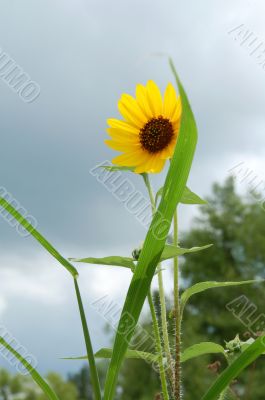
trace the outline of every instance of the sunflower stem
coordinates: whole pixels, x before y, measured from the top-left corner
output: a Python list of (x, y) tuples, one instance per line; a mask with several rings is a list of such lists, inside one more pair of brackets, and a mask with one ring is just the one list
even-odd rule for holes
[[(175, 400), (181, 400), (181, 365), (180, 361), (181, 351), (181, 323), (180, 310), (179, 287), (179, 270), (178, 257), (174, 257), (174, 302), (175, 324), (175, 382), (174, 386), (175, 392)], [(174, 220), (173, 224), (174, 228), (173, 239), (173, 244), (178, 247), (178, 220), (177, 209), (174, 214)]]
[[(158, 274), (159, 296), (160, 300), (161, 312), (162, 330), (164, 349), (167, 361), (167, 368), (170, 380), (173, 385), (174, 383), (174, 375), (173, 371), (172, 366), (173, 365), (172, 360), (170, 348), (168, 331), (167, 316), (166, 304), (164, 287), (163, 280), (163, 274), (159, 263), (158, 265), (159, 270)], [(153, 215), (155, 214), (156, 210), (155, 200), (152, 188), (150, 182), (148, 174), (144, 173), (143, 176), (144, 181), (147, 188), (152, 208)]]

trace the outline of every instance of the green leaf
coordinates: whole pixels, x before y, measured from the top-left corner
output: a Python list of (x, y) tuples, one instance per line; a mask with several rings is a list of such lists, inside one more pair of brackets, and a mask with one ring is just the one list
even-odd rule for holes
[[(186, 186), (182, 195), (180, 203), (185, 204), (197, 204), (201, 205), (203, 204), (207, 204), (207, 202), (199, 197), (198, 195), (193, 192), (187, 187)], [(159, 197), (163, 195), (162, 194), (164, 187), (161, 187), (156, 194), (155, 199), (155, 203), (157, 204)]]
[(88, 356), (90, 366), (91, 374), (91, 380), (96, 400), (101, 400), (101, 395), (98, 377), (91, 343), (88, 329), (85, 314), (83, 308), (81, 297), (77, 283), (78, 273), (74, 266), (59, 253), (38, 231), (10, 204), (4, 198), (0, 197), (0, 207), (2, 207), (20, 223), (44, 248), (63, 266), (70, 272), (74, 279), (75, 288), (77, 297), (78, 303), (81, 319)]
[(197, 142), (197, 130), (195, 121), (186, 94), (178, 77), (171, 61), (169, 61), (176, 78), (182, 102), (182, 113), (181, 124), (177, 143), (174, 154), (169, 167), (163, 192), (161, 201), (158, 209), (155, 214), (148, 231), (127, 295), (119, 323), (115, 339), (112, 356), (106, 380), (105, 387), (104, 400), (112, 400), (115, 394), (115, 390), (118, 374), (129, 343), (132, 336), (150, 287), (158, 263), (161, 257), (174, 213), (184, 191), (189, 174)]
[(248, 284), (264, 282), (264, 280), (247, 280), (249, 281), (229, 282), (222, 282), (210, 281), (198, 283), (185, 290), (181, 297), (181, 312), (183, 312), (183, 310), (187, 302), (191, 296), (209, 289), (217, 288), (234, 286), (238, 286)]
[[(69, 260), (73, 262), (84, 263), (103, 265), (116, 266), (122, 267), (129, 268), (134, 271), (135, 267), (134, 259), (130, 257), (112, 256), (107, 256), (109, 257), (97, 258), (91, 257), (79, 259), (80, 258), (70, 258)], [(162, 261), (179, 256), (186, 254), (191, 253), (197, 252), (208, 248), (212, 246), (212, 244), (203, 246), (190, 248), (191, 249), (177, 247), (172, 245), (165, 245), (160, 261)]]
[(0, 207), (2, 207), (19, 222), (19, 224), (23, 226), (45, 249), (63, 266), (70, 272), (73, 277), (78, 276), (78, 273), (74, 266), (70, 264), (68, 260), (61, 256), (57, 250), (34, 228), (13, 206), (4, 199), (5, 198), (0, 197)]
[(212, 244), (208, 244), (200, 247), (185, 248), (181, 248), (176, 246), (170, 245), (165, 245), (161, 258), (161, 262), (162, 261), (173, 258), (177, 256), (179, 256), (187, 254), (196, 252), (201, 251), (208, 248), (212, 246)]
[(241, 372), (252, 363), (264, 352), (265, 348), (265, 335), (259, 338), (244, 351), (240, 355), (240, 356), (231, 363), (217, 379), (207, 392), (203, 397), (202, 400), (217, 400), (219, 395), (225, 390), (234, 379), (238, 377)]
[(112, 165), (114, 166), (102, 166), (102, 168), (111, 172), (122, 171), (129, 171), (133, 172), (135, 168), (135, 167), (122, 166), (118, 166)]
[[(141, 351), (129, 349), (126, 352), (125, 358), (128, 359), (142, 359), (146, 361), (151, 363), (159, 361), (158, 360), (158, 356), (151, 353), (149, 353)], [(109, 359), (112, 357), (112, 353), (113, 353), (111, 348), (102, 348), (96, 353), (95, 354), (95, 358), (104, 359)], [(83, 360), (87, 359), (87, 356), (82, 356), (78, 357), (70, 357), (64, 358), (62, 359), (69, 360)]]
[(96, 400), (101, 400), (101, 392), (99, 378), (96, 365), (94, 356), (93, 349), (87, 324), (85, 313), (81, 296), (77, 280), (77, 278), (74, 278), (75, 289), (76, 293), (81, 320), (82, 326), (85, 342), (87, 353), (87, 357), (89, 364), (91, 381), (95, 397)]
[(13, 347), (4, 340), (4, 338), (0, 337), (0, 344), (5, 347), (8, 351), (16, 357), (27, 370), (30, 374), (33, 379), (42, 390), (47, 397), (48, 399), (55, 400), (59, 400), (59, 399), (53, 390), (48, 384), (40, 375), (31, 365), (28, 361), (21, 356)]
[(135, 265), (133, 261), (133, 258), (116, 256), (108, 256), (110, 257), (96, 258), (91, 257), (87, 258), (79, 259), (71, 258), (70, 260), (74, 262), (86, 263), (93, 264), (106, 265), (123, 267), (133, 269), (134, 271)]
[(220, 353), (226, 356), (225, 350), (221, 345), (211, 342), (201, 342), (201, 343), (193, 345), (184, 350), (184, 351), (181, 355), (181, 362), (185, 362), (193, 358), (199, 357), (199, 356), (207, 354), (211, 354)]
[(187, 187), (186, 187), (184, 191), (181, 199), (181, 203), (184, 204), (197, 204), (201, 205), (203, 204), (207, 204), (207, 202), (201, 198), (196, 194), (193, 192)]
[[(203, 343), (196, 344), (185, 349), (181, 356), (181, 362), (183, 363), (193, 358), (199, 357), (199, 356), (207, 354), (213, 354), (220, 353), (225, 355), (225, 349), (221, 345), (211, 342), (201, 342)], [(125, 356), (126, 359), (143, 359), (148, 362), (158, 362), (158, 355), (141, 351), (134, 350), (128, 349)], [(95, 354), (95, 358), (107, 359), (111, 358), (113, 353), (112, 349), (108, 348), (102, 348)], [(81, 356), (77, 357), (68, 357), (62, 359), (69, 360), (86, 360), (88, 356)]]

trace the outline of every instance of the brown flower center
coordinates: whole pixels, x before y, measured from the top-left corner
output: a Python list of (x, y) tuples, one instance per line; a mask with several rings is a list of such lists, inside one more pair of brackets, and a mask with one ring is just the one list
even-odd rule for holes
[(143, 148), (151, 153), (155, 153), (160, 151), (167, 147), (171, 141), (174, 135), (173, 126), (169, 119), (160, 116), (156, 118), (153, 118), (147, 122), (140, 132), (140, 142)]

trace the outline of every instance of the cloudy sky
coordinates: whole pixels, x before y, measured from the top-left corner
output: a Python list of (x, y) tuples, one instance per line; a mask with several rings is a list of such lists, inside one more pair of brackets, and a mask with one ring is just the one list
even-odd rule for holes
[[(187, 91), (198, 123), (199, 141), (189, 184), (192, 189), (202, 195), (208, 195), (213, 180), (223, 181), (232, 167), (241, 162), (258, 174), (262, 181), (265, 138), (265, 69), (262, 64), (265, 37), (264, 16), (265, 6), (263, 0), (205, 1), (147, 0), (96, 0), (0, 0), (0, 49), (30, 77), (41, 89), (40, 95), (33, 103), (26, 103), (0, 75), (0, 103), (1, 109), (0, 186), (4, 188), (37, 220), (38, 228), (61, 253), (68, 257), (126, 255), (144, 239), (146, 230), (89, 172), (95, 165), (113, 157), (113, 152), (104, 145), (106, 118), (118, 116), (116, 103), (122, 92), (133, 94), (135, 85), (153, 78), (163, 89), (172, 78), (167, 61), (168, 54), (172, 57)], [(39, 371), (58, 370), (64, 373), (80, 368), (80, 364), (58, 360), (62, 356), (84, 354), (84, 347), (72, 282), (66, 271), (31, 238), (23, 238), (1, 217), (0, 222), (0, 323), (37, 358)], [(80, 265), (79, 269), (81, 277), (80, 281), (95, 350), (108, 343), (108, 339), (102, 332), (104, 321), (93, 308), (91, 303), (105, 294), (121, 304), (130, 282), (130, 272), (119, 269)], [(181, 229), (187, 229), (196, 209), (186, 208), (181, 210)], [(140, 178), (129, 176), (137, 189), (145, 191)], [(154, 176), (154, 185), (158, 188), (164, 177)], [(167, 290), (171, 289), (168, 275)], [(10, 367), (3, 359), (0, 364)]]

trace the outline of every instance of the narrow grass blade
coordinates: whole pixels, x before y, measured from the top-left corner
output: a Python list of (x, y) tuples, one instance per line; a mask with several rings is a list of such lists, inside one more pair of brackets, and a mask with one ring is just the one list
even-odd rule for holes
[(62, 256), (59, 253), (33, 226), (10, 204), (4, 198), (0, 197), (0, 207), (2, 207), (19, 222), (19, 224), (23, 226), (45, 249), (63, 266), (70, 272), (73, 277), (78, 276), (78, 273), (74, 266), (66, 259)]
[(154, 216), (147, 234), (139, 260), (128, 291), (121, 317), (116, 334), (112, 357), (107, 375), (105, 386), (104, 400), (112, 400), (115, 394), (115, 390), (118, 374), (129, 343), (132, 336), (150, 287), (152, 279), (155, 273), (157, 265), (160, 259), (171, 224), (172, 218), (186, 185), (190, 170), (194, 154), (197, 141), (197, 130), (195, 121), (185, 92), (171, 62), (171, 66), (173, 69), (178, 85), (182, 103), (182, 117), (180, 130), (177, 145), (175, 149), (174, 155), (171, 161), (164, 188), (161, 201), (158, 209)]
[(181, 362), (183, 363), (191, 359), (207, 354), (215, 354), (220, 353), (226, 356), (225, 350), (221, 345), (211, 342), (202, 342), (191, 346), (184, 350), (182, 354), (181, 355)]
[(202, 400), (217, 400), (220, 395), (229, 385), (234, 379), (238, 377), (240, 373), (260, 356), (264, 352), (265, 348), (265, 335), (259, 338), (244, 351), (241, 354), (236, 360), (231, 363), (217, 379), (211, 387), (203, 397)]
[(74, 266), (66, 259), (39, 233), (18, 211), (9, 203), (3, 198), (0, 197), (0, 207), (2, 207), (20, 223), (41, 245), (63, 266), (70, 272), (74, 279), (76, 293), (81, 317), (84, 334), (86, 345), (88, 352), (88, 357), (90, 366), (91, 380), (92, 382), (96, 400), (101, 400), (101, 395), (99, 385), (96, 378), (97, 376), (97, 371), (96, 367), (88, 329), (84, 312), (81, 298), (77, 282), (78, 273)]
[(9, 344), (3, 339), (5, 338), (0, 337), (0, 344), (5, 347), (8, 351), (16, 357), (27, 370), (30, 374), (33, 379), (41, 389), (47, 397), (48, 399), (53, 400), (59, 400), (59, 399), (53, 390), (48, 384), (32, 366)]
[(99, 379), (95, 362), (94, 354), (88, 328), (86, 319), (84, 309), (80, 292), (77, 280), (75, 277), (74, 281), (76, 294), (79, 308), (80, 314), (83, 330), (87, 353), (87, 357), (89, 362), (91, 382), (93, 387), (95, 398), (97, 400), (101, 400), (101, 393)]

